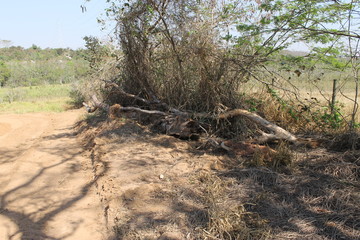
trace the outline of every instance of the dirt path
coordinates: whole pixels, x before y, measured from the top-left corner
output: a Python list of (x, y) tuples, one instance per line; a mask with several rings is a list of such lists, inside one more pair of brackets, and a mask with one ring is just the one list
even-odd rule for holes
[(90, 239), (94, 240), (105, 239), (105, 230), (104, 219), (98, 197), (94, 186), (98, 179), (94, 179), (92, 174), (89, 160), (82, 156), (82, 149), (78, 144), (72, 132), (72, 126), (81, 115), (81, 111), (70, 111), (62, 113), (43, 113), (16, 115), (0, 115), (0, 240), (13, 240), (18, 239), (27, 240), (34, 239), (38, 240), (45, 239)]

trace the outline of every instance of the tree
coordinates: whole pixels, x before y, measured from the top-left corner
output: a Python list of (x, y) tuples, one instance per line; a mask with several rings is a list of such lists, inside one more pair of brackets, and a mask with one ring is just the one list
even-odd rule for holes
[(12, 45), (12, 41), (8, 40), (0, 40), (0, 47), (8, 48), (9, 47)]
[(31, 49), (35, 50), (39, 50), (42, 49), (38, 46), (34, 44), (32, 44)]
[(86, 52), (84, 55), (85, 60), (89, 61), (90, 67), (94, 70), (98, 70), (102, 62), (103, 58), (109, 55), (109, 49), (101, 43), (99, 39), (95, 37), (91, 36), (86, 36), (83, 38), (85, 42)]
[(354, 129), (356, 125), (356, 117), (358, 110), (359, 78), (360, 65), (358, 59), (360, 55), (360, 23), (358, 20), (360, 16), (360, 1), (356, 0), (333, 1), (327, 0), (302, 0), (280, 1), (269, 0), (259, 3), (256, 10), (259, 14), (259, 21), (255, 22), (251, 21), (237, 25), (237, 29), (240, 36), (236, 38), (236, 42), (241, 42), (245, 39), (256, 39), (254, 46), (257, 54), (261, 54), (266, 56), (279, 51), (296, 42), (304, 42), (308, 44), (310, 54), (308, 56), (328, 65), (333, 69), (338, 69), (340, 72), (350, 68), (353, 75), (345, 78), (352, 79), (355, 83), (354, 96), (345, 96), (353, 101), (353, 108), (350, 120), (348, 123), (350, 129)]
[(263, 60), (253, 54), (246, 44), (240, 47), (232, 48), (229, 42), (229, 29), (237, 20), (235, 11), (239, 11), (247, 4), (236, 1), (223, 1), (222, 5), (215, 1), (179, 0), (175, 1), (161, 0), (149, 0), (145, 1), (128, 1), (120, 4), (116, 1), (110, 1), (111, 7), (107, 10), (107, 14), (115, 18), (117, 22), (117, 27), (115, 32), (120, 47), (124, 54), (120, 64), (123, 68), (124, 74), (119, 78), (125, 90), (134, 94), (139, 94), (146, 98), (155, 100), (162, 99), (175, 106), (179, 106), (196, 111), (215, 111), (221, 104), (235, 107), (239, 99), (239, 87), (241, 82), (247, 81), (249, 75), (247, 70), (257, 66), (257, 62)]
[[(123, 55), (118, 61), (123, 73), (113, 78), (126, 91), (152, 101), (165, 101), (167, 104), (192, 111), (219, 113), (227, 108), (236, 108), (247, 104), (239, 93), (246, 82), (255, 79), (264, 85), (272, 97), (295, 119), (306, 117), (298, 106), (308, 107), (299, 96), (299, 89), (286, 78), (279, 75), (276, 70), (268, 68), (272, 63), (279, 59), (288, 61), (288, 64), (298, 65), (303, 62), (303, 68), (311, 69), (312, 65), (323, 62), (326, 70), (339, 71), (351, 68), (353, 73), (351, 77), (355, 82), (355, 91), (353, 112), (348, 125), (352, 130), (356, 127), (355, 118), (357, 112), (358, 78), (359, 34), (358, 22), (360, 2), (356, 0), (337, 1), (323, 0), (253, 0), (247, 1), (225, 0), (220, 1), (182, 0), (150, 0), (142, 1), (134, 0), (122, 1), (108, 0), (109, 6), (105, 14), (118, 22), (114, 32)], [(281, 56), (281, 51), (297, 41), (307, 43), (310, 53), (306, 56), (286, 59), (286, 56)], [(330, 113), (326, 112), (321, 116), (309, 112), (309, 121), (317, 118), (334, 121), (338, 121), (339, 115), (345, 119), (334, 107)], [(283, 99), (277, 91), (286, 92), (291, 101)], [(298, 68), (295, 73), (300, 76), (302, 72)]]
[(1, 87), (5, 85), (6, 81), (7, 82), (11, 75), (10, 71), (7, 67), (4, 62), (0, 61), (0, 85)]

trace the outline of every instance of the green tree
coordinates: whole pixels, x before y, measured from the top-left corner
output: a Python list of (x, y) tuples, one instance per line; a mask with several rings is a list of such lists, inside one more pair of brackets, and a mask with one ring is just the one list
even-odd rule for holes
[(252, 42), (256, 54), (268, 56), (281, 50), (296, 42), (302, 42), (307, 43), (310, 52), (309, 57), (325, 64), (332, 69), (337, 69), (341, 71), (348, 69), (352, 72), (352, 76), (348, 78), (355, 82), (354, 96), (349, 97), (353, 102), (353, 109), (349, 123), (350, 129), (354, 129), (356, 125), (355, 120), (358, 110), (359, 78), (360, 65), (358, 58), (360, 55), (360, 23), (358, 20), (360, 16), (360, 0), (292, 0), (288, 1), (280, 0), (267, 0), (265, 1), (255, 1), (258, 3), (255, 10), (258, 22), (249, 17), (248, 21), (237, 25), (238, 36), (236, 40), (239, 44), (245, 41)]
[(98, 38), (91, 36), (86, 36), (83, 38), (85, 41), (85, 46), (87, 49), (86, 53), (84, 55), (85, 61), (86, 59), (89, 63), (91, 68), (95, 70), (98, 70), (102, 62), (103, 58), (109, 55), (109, 50), (105, 45), (101, 44), (100, 40)]
[(10, 77), (11, 76), (11, 72), (10, 71), (7, 67), (4, 62), (0, 61), (0, 86), (4, 86)]

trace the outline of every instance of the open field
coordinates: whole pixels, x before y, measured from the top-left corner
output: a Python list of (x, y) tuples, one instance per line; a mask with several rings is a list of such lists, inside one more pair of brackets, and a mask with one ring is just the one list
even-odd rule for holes
[(69, 93), (71, 88), (71, 84), (65, 84), (61, 85), (48, 85), (29, 87), (5, 88), (0, 88), (0, 113), (16, 113), (39, 112), (60, 112), (65, 110), (70, 100)]

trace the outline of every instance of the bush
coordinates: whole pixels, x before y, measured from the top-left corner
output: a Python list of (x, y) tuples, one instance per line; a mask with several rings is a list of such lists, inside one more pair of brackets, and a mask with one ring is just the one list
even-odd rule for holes
[(73, 85), (71, 90), (69, 94), (71, 99), (70, 102), (71, 106), (73, 106), (75, 108), (80, 108), (84, 105), (81, 103), (85, 102), (85, 97), (83, 93), (79, 88), (77, 85)]
[[(222, 27), (230, 18), (221, 18), (222, 10), (216, 9), (209, 3), (202, 6), (190, 0), (185, 4), (181, 1), (172, 1), (167, 4), (162, 4), (162, 1), (134, 1), (130, 4), (125, 5), (118, 22), (117, 36), (124, 56), (121, 62), (123, 74), (116, 79), (127, 92), (152, 100), (161, 100), (173, 106), (191, 111), (208, 112), (217, 112), (222, 105), (233, 108), (242, 105), (238, 94), (241, 83), (248, 80), (250, 69), (256, 66), (259, 59), (253, 54), (247, 43), (230, 47), (229, 38), (224, 40)], [(209, 15), (211, 11), (217, 16), (216, 21)], [(115, 8), (113, 13), (118, 13)]]
[(22, 99), (24, 95), (24, 91), (22, 89), (16, 88), (9, 88), (6, 92), (5, 94), (4, 101), (6, 101), (10, 103), (15, 102), (13, 101), (18, 101), (22, 100)]
[(11, 76), (11, 72), (10, 71), (3, 61), (0, 61), (0, 87), (4, 86), (10, 77)]

